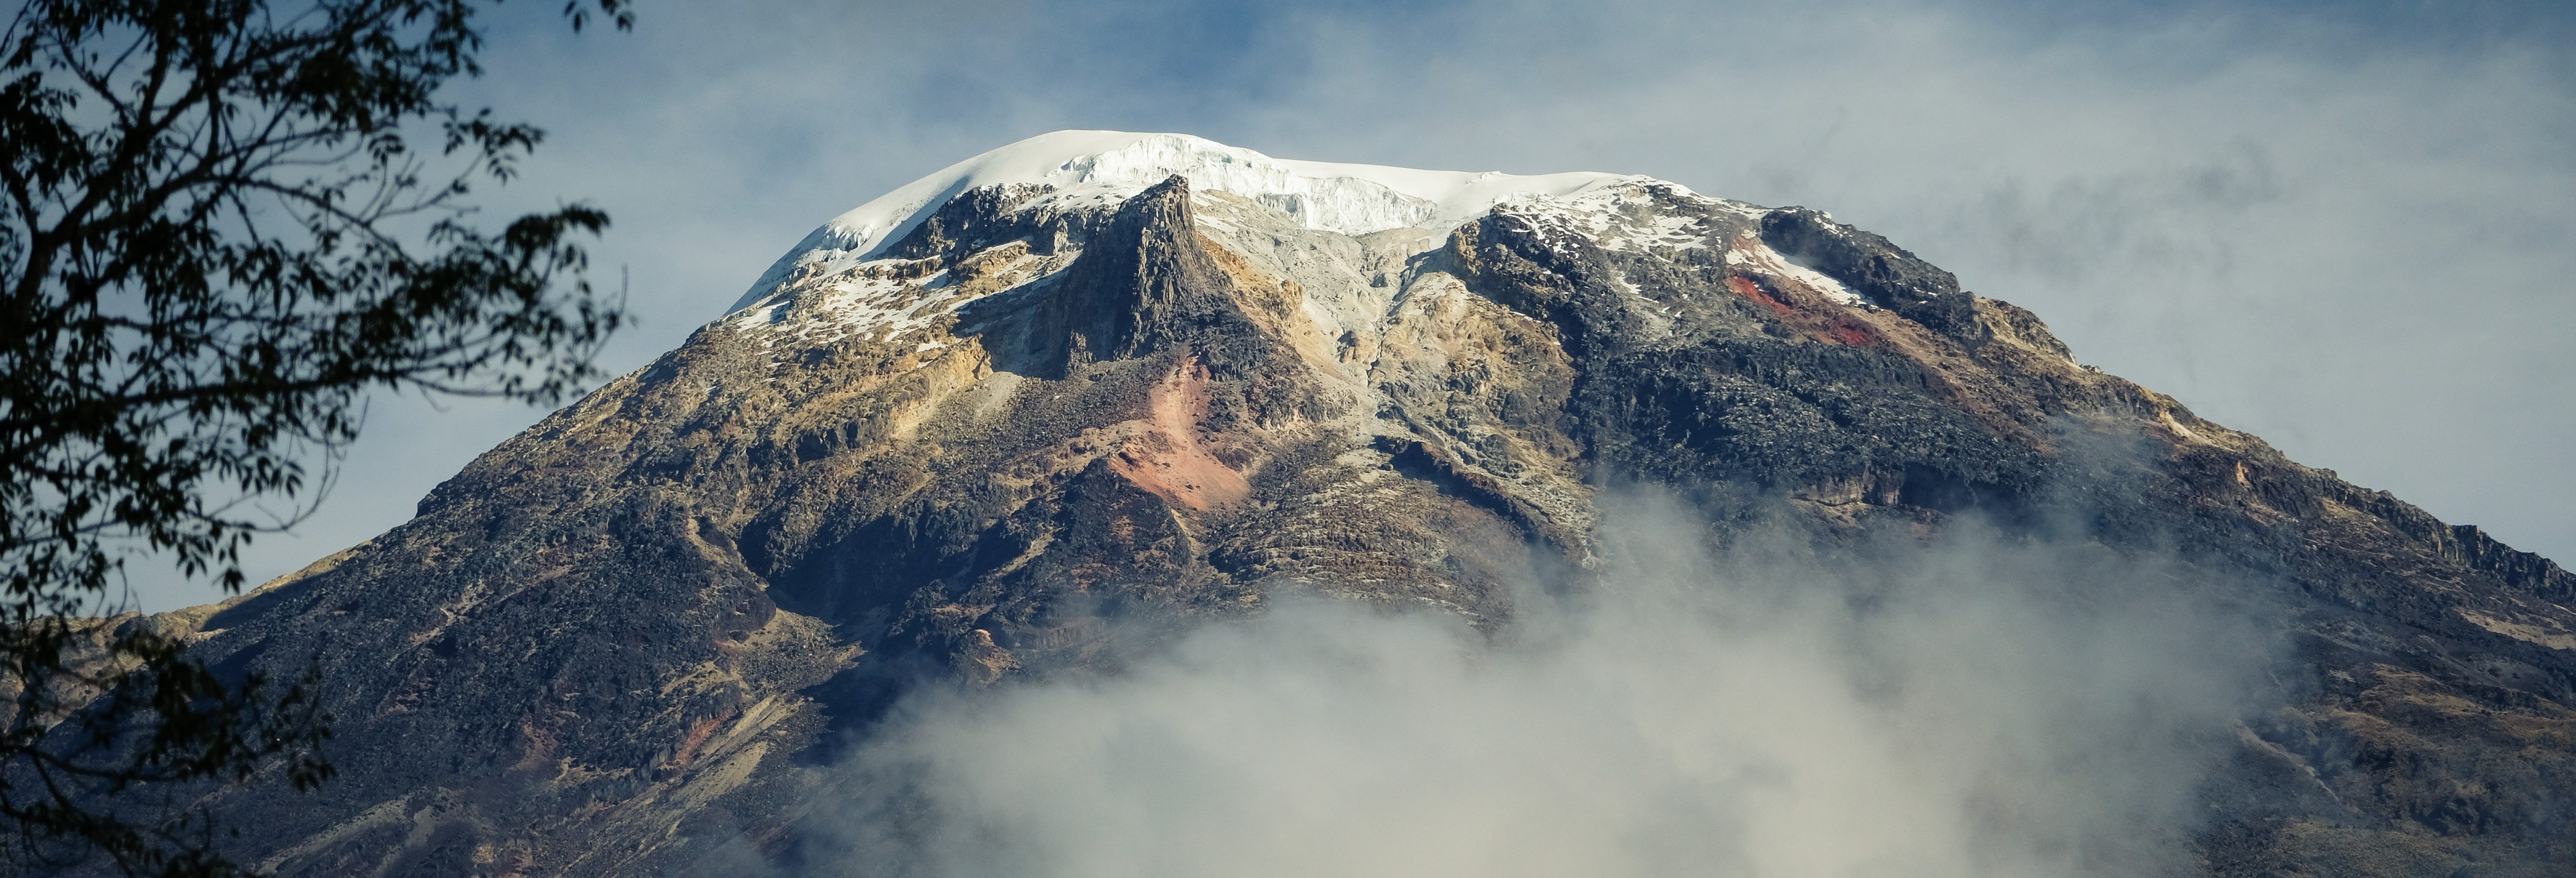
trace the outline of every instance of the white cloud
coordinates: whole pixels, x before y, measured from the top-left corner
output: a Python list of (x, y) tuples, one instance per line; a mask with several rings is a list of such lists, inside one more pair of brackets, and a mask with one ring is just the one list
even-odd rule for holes
[(1709, 559), (1689, 515), (1667, 502), (1632, 498), (1613, 503), (1614, 564), (1598, 586), (1569, 599), (1525, 593), (1520, 618), (1492, 637), (1430, 613), (1390, 614), (1316, 598), (1289, 598), (1259, 619), (1202, 628), (1110, 675), (919, 698), (902, 708), (848, 767), (849, 800), (818, 806), (802, 857), (812, 874), (1092, 876), (1172, 875), (1649, 876), (1994, 876), (2155, 875), (2187, 865), (2197, 782), (2227, 746), (2238, 698), (2264, 663), (2258, 642), (2203, 602), (2206, 593), (2152, 565), (2110, 565), (2080, 549), (2010, 546), (1970, 534), (1933, 548), (1887, 543), (1866, 563), (1754, 563)]

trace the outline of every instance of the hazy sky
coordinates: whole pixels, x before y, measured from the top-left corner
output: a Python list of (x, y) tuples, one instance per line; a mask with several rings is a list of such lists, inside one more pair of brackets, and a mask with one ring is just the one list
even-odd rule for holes
[[(1590, 170), (1653, 174), (1713, 195), (1822, 208), (1953, 270), (1972, 291), (2032, 308), (2088, 362), (2178, 397), (2205, 417), (2260, 434), (2296, 458), (2560, 560), (2576, 557), (2576, 469), (2563, 456), (2576, 432), (2576, 354), (2562, 341), (2576, 313), (2576, 62), (2576, 12), (2540, 3), (1905, 3), (1059, 3), (956, 1), (933, 4), (643, 3), (635, 32), (569, 34), (548, 3), (522, 3), (496, 19), (484, 77), (459, 95), (541, 123), (553, 136), (495, 209), (588, 199), (617, 220), (597, 254), (605, 281), (627, 277), (639, 322), (605, 356), (614, 372), (637, 368), (728, 306), (768, 263), (821, 221), (936, 168), (1015, 139), (1064, 127), (1187, 132), (1280, 157), (1518, 173)], [(381, 399), (322, 515), (294, 536), (266, 538), (249, 553), (255, 582), (400, 524), (426, 490), (544, 412), (518, 407)], [(138, 574), (145, 605), (160, 610), (215, 598), (212, 587)]]

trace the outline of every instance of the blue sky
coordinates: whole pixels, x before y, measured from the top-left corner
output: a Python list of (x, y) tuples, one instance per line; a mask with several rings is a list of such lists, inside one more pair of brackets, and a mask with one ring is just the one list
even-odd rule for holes
[[(2089, 362), (2178, 397), (2204, 416), (2262, 435), (2298, 459), (2561, 559), (2576, 558), (2576, 471), (2572, 464), (2576, 244), (2576, 13), (2560, 3), (2039, 3), (1070, 3), (960, 0), (940, 4), (644, 3), (634, 33), (568, 33), (547, 2), (520, 3), (496, 16), (483, 79), (460, 86), (459, 97), (542, 123), (553, 135), (518, 182), (492, 199), (495, 213), (581, 198), (609, 209), (618, 224), (597, 252), (604, 279), (627, 278), (640, 322), (605, 357), (613, 372), (637, 368), (735, 300), (759, 270), (820, 221), (924, 173), (1014, 139), (1061, 128), (1183, 131), (1285, 157), (1471, 170), (1643, 172), (1754, 203), (1815, 205), (1955, 271), (1971, 290), (2033, 308)], [(520, 407), (383, 398), (318, 520), (252, 548), (254, 582), (400, 524), (429, 487), (544, 413)], [(138, 571), (142, 600), (157, 610), (215, 598), (212, 588)]]

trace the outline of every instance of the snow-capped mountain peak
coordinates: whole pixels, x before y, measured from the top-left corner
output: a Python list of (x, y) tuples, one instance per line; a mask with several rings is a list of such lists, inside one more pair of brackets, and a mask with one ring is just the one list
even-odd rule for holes
[(1408, 227), (1446, 227), (1480, 214), (1501, 200), (1534, 196), (1561, 197), (1652, 178), (1593, 172), (1535, 175), (1407, 169), (1374, 165), (1287, 160), (1185, 134), (1066, 130), (1036, 136), (983, 153), (902, 186), (822, 225), (774, 265), (729, 311), (753, 305), (800, 264), (822, 260), (857, 262), (872, 259), (957, 195), (979, 187), (1018, 184), (1050, 187), (1058, 200), (1119, 201), (1175, 174), (1187, 177), (1197, 189), (1229, 192), (1278, 210), (1306, 228), (1351, 235)]

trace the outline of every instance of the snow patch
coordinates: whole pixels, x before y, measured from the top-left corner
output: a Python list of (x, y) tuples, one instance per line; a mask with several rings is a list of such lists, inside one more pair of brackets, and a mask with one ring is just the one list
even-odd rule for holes
[(1748, 235), (1740, 238), (1724, 257), (1727, 264), (1751, 269), (1778, 279), (1794, 282), (1846, 305), (1874, 310), (1876, 305), (1830, 276), (1795, 262), (1754, 237)]
[(1642, 252), (1655, 249), (1687, 250), (1708, 248), (1709, 221), (1699, 216), (1665, 214), (1657, 205), (1658, 195), (1756, 217), (1760, 209), (1699, 195), (1677, 184), (1639, 176), (1565, 196), (1530, 193), (1508, 195), (1494, 206), (1557, 234), (1544, 236), (1554, 245), (1557, 235), (1580, 236), (1609, 251)]
[[(926, 328), (972, 301), (1026, 288), (1053, 276), (1052, 272), (1032, 275), (985, 295), (969, 295), (948, 269), (907, 280), (902, 269), (919, 265), (909, 260), (883, 259), (851, 263), (845, 268), (773, 292), (725, 319), (736, 330), (762, 337), (766, 347), (787, 339), (805, 343), (822, 334), (833, 338), (861, 335), (870, 340), (889, 342)], [(985, 270), (989, 274), (1023, 273), (1047, 260), (1036, 255), (1023, 255), (1006, 264)], [(916, 353), (945, 348), (947, 342), (930, 338), (914, 348)]]

